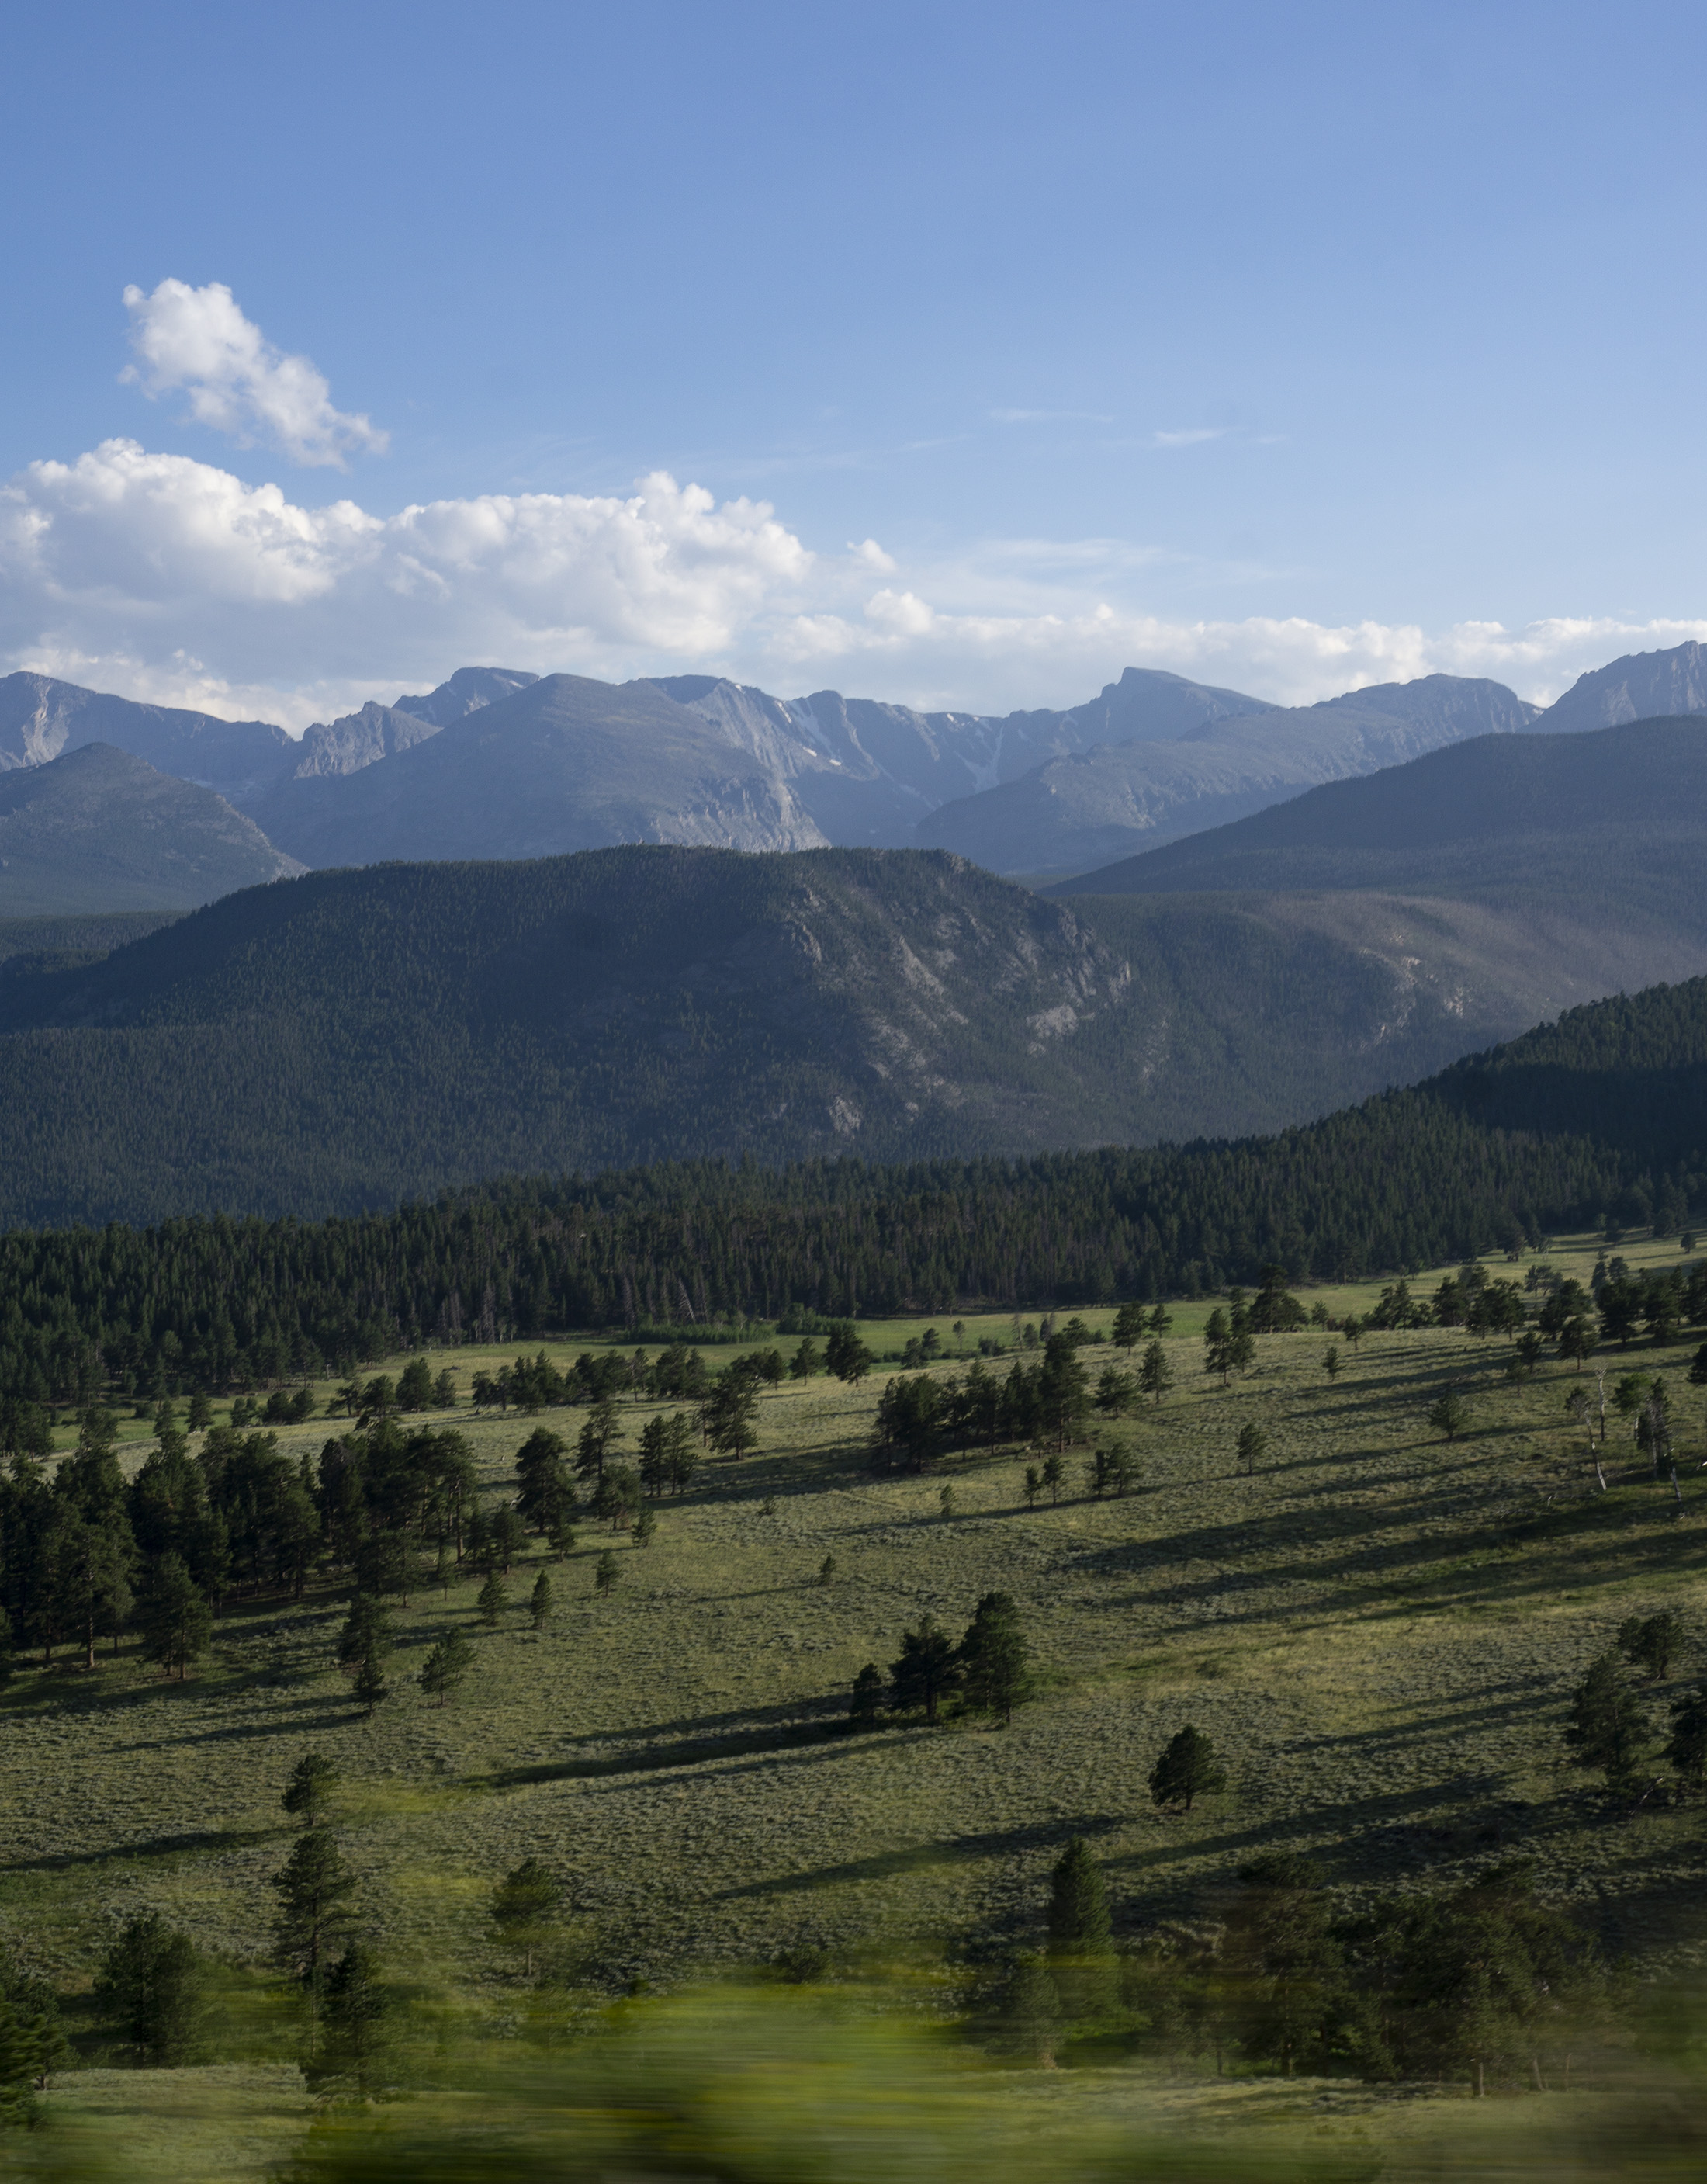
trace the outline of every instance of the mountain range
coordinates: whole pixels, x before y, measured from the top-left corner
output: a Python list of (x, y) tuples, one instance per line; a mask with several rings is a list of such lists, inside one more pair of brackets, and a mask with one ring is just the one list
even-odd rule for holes
[[(659, 1159), (932, 1158), (1238, 1135), (1298, 1124), (1441, 1066), (1587, 998), (1707, 970), (1707, 911), (1693, 877), (1707, 843), (1707, 722), (1671, 721), (1570, 735), (1484, 737), (1220, 829), (1221, 855), (1184, 843), (1132, 864), (1175, 867), (1160, 890), (1109, 872), (1046, 897), (943, 852), (826, 850), (739, 855), (721, 848), (617, 846), (527, 861), (393, 863), (324, 871), (231, 894), (142, 938), (31, 928), (0, 972), (0, 1094), (10, 1121), (0, 1222), (147, 1219), (191, 1209), (314, 1214), (385, 1205), (508, 1172), (605, 1169)], [(574, 678), (546, 678), (499, 702), (534, 701), (542, 772), (584, 694)], [(453, 762), (478, 777), (476, 730), (495, 703), (403, 755), (398, 770)], [(664, 694), (630, 685), (638, 705), (670, 706)]]
[(38, 766), (88, 741), (105, 741), (227, 797), (289, 855), (309, 865), (398, 857), (529, 855), (630, 839), (776, 849), (857, 844), (946, 846), (995, 869), (1037, 878), (1083, 871), (1277, 804), (1320, 783), (1361, 776), (1469, 738), (1551, 728), (1576, 730), (1707, 705), (1707, 661), (1693, 644), (1618, 661), (1583, 678), (1544, 715), (1497, 682), (1435, 675), (1293, 709), (1157, 671), (1132, 669), (1081, 706), (995, 716), (926, 711), (826, 692), (787, 700), (721, 678), (679, 675), (620, 685), (500, 668), (464, 667), (433, 691), (364, 707), (292, 740), (271, 725), (137, 705), (28, 673), (0, 678), (0, 771)]

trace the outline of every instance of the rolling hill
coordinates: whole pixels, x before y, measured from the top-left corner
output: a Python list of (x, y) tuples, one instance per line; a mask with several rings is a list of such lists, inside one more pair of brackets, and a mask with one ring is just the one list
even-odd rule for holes
[(46, 764), (0, 773), (0, 919), (29, 918), (58, 914), (186, 910), (231, 892), (300, 872), (303, 867), (275, 850), (254, 824), (212, 791), (159, 772), (138, 757), (97, 744), (77, 747)]

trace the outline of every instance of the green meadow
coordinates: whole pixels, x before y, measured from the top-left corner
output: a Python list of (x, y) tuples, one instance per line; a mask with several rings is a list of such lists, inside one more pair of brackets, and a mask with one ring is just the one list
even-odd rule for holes
[[(1070, 1451), (1060, 1500), (1027, 1504), (1023, 1448), (947, 1455), (920, 1476), (876, 1468), (869, 1439), (887, 1365), (854, 1388), (821, 1375), (764, 1392), (758, 1451), (739, 1462), (704, 1462), (645, 1546), (585, 1517), (566, 1558), (531, 1540), (496, 1630), (476, 1625), (472, 1574), (436, 1585), (426, 1562), (397, 1614), (390, 1696), (366, 1716), (335, 1663), (348, 1583), (230, 1598), (208, 1658), (182, 1682), (164, 1680), (125, 1640), (89, 1674), (75, 1652), (22, 1666), (5, 1693), (0, 1928), (8, 1946), (64, 1990), (85, 2062), (111, 2060), (76, 2000), (121, 1920), (158, 1909), (221, 1965), (220, 2071), (67, 2074), (50, 2101), (85, 2115), (121, 2111), (197, 2154), (208, 2174), (249, 2174), (305, 2112), (269, 1960), (274, 1875), (294, 1838), (278, 1798), (291, 1767), (312, 1747), (342, 1770), (337, 1834), (359, 1879), (361, 1927), (420, 2006), (500, 2033), (531, 2005), (487, 1916), (497, 1880), (530, 1855), (561, 1879), (567, 1908), (552, 1974), (571, 2008), (804, 1959), (828, 1982), (897, 1981), (926, 2011), (949, 2011), (978, 1966), (1040, 1943), (1049, 1869), (1070, 1837), (1086, 1839), (1107, 1883), (1120, 1938), (1214, 1925), (1242, 1862), (1277, 1848), (1318, 1856), (1342, 1902), (1455, 1884), (1497, 1856), (1533, 1858), (1537, 1889), (1650, 1974), (1693, 1965), (1707, 1938), (1707, 1854), (1699, 1809), (1657, 1797), (1632, 1802), (1569, 1763), (1561, 1735), (1571, 1688), (1625, 1617), (1669, 1607), (1707, 1634), (1707, 1420), (1686, 1374), (1695, 1346), (1602, 1350), (1582, 1375), (1551, 1359), (1514, 1379), (1508, 1343), (1450, 1330), (1259, 1337), (1253, 1367), (1227, 1386), (1203, 1370), (1204, 1303), (1173, 1311), (1171, 1394), (1090, 1434), (1136, 1458), (1132, 1490), (1098, 1499), (1085, 1481), (1089, 1445)], [(1004, 1729), (977, 1717), (845, 1729), (852, 1681), (929, 1613), (956, 1635), (988, 1591), (1014, 1596), (1035, 1652), (1038, 1691)], [(1565, 1401), (1600, 1368), (1666, 1373), (1680, 1429), (1682, 1509), (1616, 1419), (1602, 1494)], [(1075, 2074), (1105, 2107), (1138, 2098), (1254, 2120), (1298, 2095), (1265, 2081), (1219, 2082), (1202, 2059), (1162, 2082), (1153, 2065)], [(1145, 1780), (1162, 1744), (1187, 1723), (1208, 1733), (1228, 1763), (1228, 1788), (1184, 1815), (1154, 1808)], [(580, 1413), (477, 1412), (456, 1408), (492, 1503), (510, 1494), (518, 1446), (542, 1422), (572, 1436)], [(452, 1624), (473, 1637), (475, 1668), (447, 1705), (416, 1688), (428, 1647)], [(969, 1317), (932, 1373), (951, 1378), (983, 1337), (1023, 1344), (1025, 1319)], [(1387, 2114), (1392, 2098), (1349, 2086), (1316, 2092), (1347, 2120)], [(1470, 1425), (1448, 1443), (1425, 1416), (1448, 1384), (1468, 1397)], [(460, 1381), (514, 1353), (464, 1350), (434, 1354)], [(314, 1457), (336, 1424), (279, 1428), (280, 1448)], [(553, 1613), (536, 1635), (524, 1607), (539, 1568), (552, 1578)], [(918, 1321), (861, 1325), (879, 1352), (921, 1333)], [(632, 1456), (652, 1402), (625, 1401), (620, 1456)], [(1365, 1289), (1303, 1292), (1337, 1315), (1375, 1301)], [(1575, 1239), (1548, 1262), (1586, 1276), (1593, 1249)], [(1047, 2105), (1049, 2074), (1015, 2073), (1005, 2083)], [(1698, 1638), (1659, 1698), (1703, 1673)], [(1254, 1471), (1235, 1452), (1248, 1423), (1267, 1437)], [(1104, 1340), (1082, 1353), (1093, 1379), (1120, 1355)], [(1640, 1243), (1621, 1247), (1633, 1267), (1676, 1256)], [(619, 1574), (603, 1597), (592, 1572), (608, 1550)], [(594, 1340), (546, 1346), (564, 1362)]]

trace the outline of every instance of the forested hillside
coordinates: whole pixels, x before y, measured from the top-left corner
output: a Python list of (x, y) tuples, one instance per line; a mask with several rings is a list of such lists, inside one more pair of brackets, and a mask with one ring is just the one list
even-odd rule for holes
[(637, 847), (525, 864), (402, 866), (323, 874), (233, 896), (92, 966), (58, 967), (37, 951), (0, 983), (0, 1089), (10, 1122), (0, 1220), (147, 1220), (196, 1212), (322, 1214), (374, 1209), (496, 1174), (626, 1167), (647, 1160), (747, 1156), (774, 1164), (849, 1150), (878, 1160), (1004, 1154), (1259, 1131), (1312, 1118), (1536, 1020), (1529, 991), (1481, 977), (1499, 940), (1393, 905), (1379, 934), (1336, 930), (1345, 899), (1317, 911), (1176, 898), (1053, 904), (940, 853), (833, 851), (776, 857)]
[(181, 1220), (158, 1228), (9, 1234), (0, 1244), (0, 1391), (30, 1401), (69, 1400), (116, 1372), (143, 1383), (218, 1383), (357, 1360), (429, 1340), (526, 1340), (550, 1328), (703, 1323), (802, 1306), (829, 1315), (1195, 1295), (1280, 1264), (1295, 1279), (1392, 1273), (1529, 1240), (1599, 1217), (1676, 1228), (1707, 1194), (1707, 979), (1586, 1008), (1418, 1086), (1272, 1139), (1007, 1161), (947, 1159), (886, 1169), (842, 1158), (777, 1171), (719, 1163), (666, 1165), (602, 1177), (514, 1181), (385, 1214), (318, 1223)]

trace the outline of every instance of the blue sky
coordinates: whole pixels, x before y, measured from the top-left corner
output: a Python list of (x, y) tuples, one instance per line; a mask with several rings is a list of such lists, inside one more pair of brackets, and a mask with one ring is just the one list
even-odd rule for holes
[(1132, 660), (1294, 699), (1443, 666), (1549, 696), (1587, 665), (1707, 630), (1701, 571), (1699, 11), (1672, 7), (576, 6), (199, 8), (18, 9), (8, 20), (8, 185), (0, 217), (11, 309), (0, 417), (0, 664), (291, 722), (431, 681), (468, 657), (615, 676), (705, 666), (789, 693), (817, 687), (985, 709), (1079, 699)]

